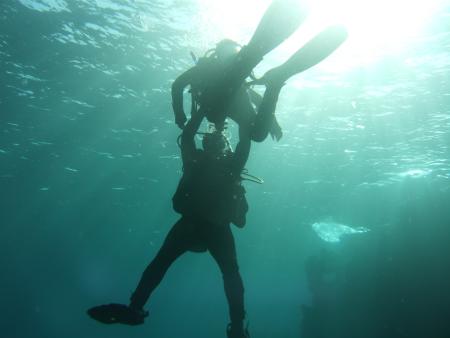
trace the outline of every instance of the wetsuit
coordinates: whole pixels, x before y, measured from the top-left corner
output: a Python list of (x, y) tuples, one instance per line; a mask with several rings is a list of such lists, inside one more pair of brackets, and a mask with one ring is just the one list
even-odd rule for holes
[[(227, 185), (233, 184), (234, 176), (242, 170), (248, 155), (237, 148), (236, 152), (216, 161), (207, 157), (203, 151), (197, 149), (195, 145), (194, 136), (202, 119), (201, 117), (193, 117), (186, 126), (183, 132), (181, 140), (181, 147), (184, 171), (183, 178), (192, 182), (183, 182), (182, 193), (192, 196), (196, 187), (207, 195), (203, 200), (205, 205), (201, 205), (201, 193), (186, 203), (188, 207), (183, 210), (182, 216), (170, 230), (160, 250), (144, 272), (136, 290), (131, 297), (130, 307), (136, 309), (142, 309), (153, 291), (158, 285), (173, 262), (180, 256), (188, 251), (209, 251), (217, 263), (223, 275), (225, 292), (229, 305), (231, 322), (240, 325), (244, 318), (244, 289), (237, 261), (234, 239), (230, 227), (231, 216), (224, 213), (204, 212), (205, 209), (210, 210), (215, 208), (215, 200), (220, 199), (220, 194)], [(208, 171), (212, 173), (216, 172), (219, 176), (207, 178), (204, 174)], [(202, 176), (202, 182), (196, 181)], [(211, 169), (211, 165), (217, 167)]]
[[(240, 126), (240, 139), (249, 136), (253, 141), (261, 142), (266, 138), (269, 132), (278, 139), (281, 137), (281, 129), (274, 115), (281, 86), (268, 86), (262, 99), (244, 84), (252, 69), (243, 63), (243, 55), (245, 55), (245, 48), (232, 60), (224, 63), (214, 57), (200, 58), (198, 64), (180, 75), (174, 82), (172, 86), (172, 104), (176, 122), (179, 127), (183, 127), (186, 117), (183, 108), (183, 90), (190, 85), (193, 99), (210, 121), (216, 123), (222, 123), (227, 115)], [(218, 112), (210, 112), (212, 106)], [(253, 106), (257, 106), (258, 114)]]

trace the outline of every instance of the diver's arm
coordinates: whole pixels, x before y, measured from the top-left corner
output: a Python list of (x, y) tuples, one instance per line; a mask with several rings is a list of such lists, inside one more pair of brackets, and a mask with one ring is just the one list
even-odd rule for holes
[(195, 66), (177, 77), (172, 85), (171, 91), (172, 99), (172, 105), (175, 117), (175, 122), (181, 130), (183, 129), (187, 119), (183, 107), (183, 92), (186, 87), (192, 82), (193, 77), (195, 73)]
[(195, 159), (195, 153), (197, 152), (197, 148), (195, 142), (195, 135), (199, 128), (204, 117), (205, 116), (199, 113), (195, 113), (191, 118), (185, 126), (181, 135), (181, 152), (183, 163), (186, 166), (187, 163)]
[(239, 128), (239, 142), (237, 143), (235, 151), (233, 157), (233, 166), (232, 170), (236, 177), (240, 176), (241, 173), (245, 166), (249, 156), (251, 144), (251, 139), (249, 127), (241, 126)]

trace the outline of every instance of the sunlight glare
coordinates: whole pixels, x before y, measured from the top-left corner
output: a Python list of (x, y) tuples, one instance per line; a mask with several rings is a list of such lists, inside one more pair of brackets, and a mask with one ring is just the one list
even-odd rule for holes
[[(374, 62), (385, 55), (400, 52), (411, 43), (411, 39), (418, 36), (426, 23), (437, 10), (442, 0), (304, 0), (309, 2), (311, 10), (310, 16), (303, 26), (287, 41), (274, 52), (274, 57), (267, 58), (277, 63), (284, 60), (315, 35), (329, 25), (338, 23), (346, 26), (349, 32), (349, 39), (331, 58), (332, 62), (328, 61), (319, 66), (329, 71), (336, 72)], [(225, 37), (231, 38), (243, 44), (248, 42), (265, 10), (270, 5), (270, 0), (249, 0), (245, 1), (235, 0), (222, 1), (218, 0), (198, 0), (199, 10), (198, 22), (202, 31), (203, 45), (210, 45)]]
[(355, 62), (361, 64), (372, 62), (384, 55), (401, 52), (413, 39), (419, 36), (427, 22), (437, 10), (441, 0), (339, 0), (310, 0), (312, 9), (310, 17), (310, 31), (320, 30), (327, 25), (338, 23), (346, 26), (349, 33), (349, 38), (345, 45), (346, 52), (339, 53), (350, 62)]
[(242, 44), (247, 44), (265, 10), (270, 4), (271, 0), (229, 0), (225, 1), (219, 0), (198, 0), (199, 12), (198, 22), (203, 35), (202, 40), (211, 47), (211, 43), (214, 43), (224, 38), (230, 38)]

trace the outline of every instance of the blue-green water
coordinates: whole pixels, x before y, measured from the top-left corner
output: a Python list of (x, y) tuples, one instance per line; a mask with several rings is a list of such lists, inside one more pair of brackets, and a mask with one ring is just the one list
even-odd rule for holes
[[(177, 218), (171, 207), (171, 199), (182, 170), (176, 141), (179, 131), (173, 122), (169, 88), (174, 78), (193, 64), (188, 52), (201, 55), (228, 31), (245, 44), (266, 4), (253, 3), (255, 15), (225, 31), (206, 18), (208, 8), (221, 2), (142, 0), (4, 0), (0, 5), (0, 188), (0, 269), (0, 336), (7, 338), (44, 337), (224, 337), (228, 314), (220, 272), (209, 255), (188, 254), (177, 261), (149, 302), (150, 318), (142, 327), (105, 327), (89, 319), (84, 310), (96, 304), (127, 301), (141, 274)], [(269, 140), (253, 146), (247, 169), (265, 180), (262, 186), (246, 182), (250, 207), (246, 229), (234, 229), (244, 286), (251, 337), (356, 338), (450, 338), (450, 261), (450, 38), (450, 5), (442, 1), (420, 30), (395, 49), (382, 51), (368, 61), (354, 60), (346, 67), (332, 68), (338, 57), (361, 53), (357, 44), (346, 44), (323, 64), (297, 77), (284, 88), (276, 112), (285, 134), (279, 143)], [(267, 57), (258, 74), (289, 56), (276, 51)]]

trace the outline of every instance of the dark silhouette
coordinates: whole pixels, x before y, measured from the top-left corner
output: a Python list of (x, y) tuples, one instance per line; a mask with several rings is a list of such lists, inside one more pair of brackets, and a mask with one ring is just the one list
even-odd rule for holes
[(245, 224), (245, 216), (248, 208), (240, 176), (248, 154), (239, 149), (233, 152), (227, 139), (221, 131), (205, 134), (203, 138), (203, 151), (196, 147), (194, 137), (204, 116), (198, 113), (193, 115), (183, 131), (180, 144), (183, 163), (183, 175), (173, 199), (173, 208), (182, 215), (169, 232), (160, 250), (144, 272), (136, 290), (133, 294), (129, 306), (113, 304), (96, 307), (89, 310), (90, 316), (104, 323), (120, 323), (134, 325), (142, 323), (148, 314), (143, 308), (154, 289), (158, 286), (167, 270), (179, 256), (188, 251), (203, 252), (208, 251), (216, 261), (223, 275), (225, 291), (229, 305), (231, 322), (227, 330), (229, 337), (247, 337), (243, 323), (245, 315), (244, 306), (244, 289), (237, 262), (234, 240), (230, 227), (231, 221), (242, 228)]
[[(196, 61), (196, 65), (180, 75), (174, 82), (172, 86), (172, 102), (176, 124), (182, 129), (187, 119), (183, 109), (183, 90), (189, 85), (192, 98), (193, 109), (201, 109), (210, 105), (211, 98), (207, 97), (209, 87), (219, 79), (228, 78), (222, 91), (225, 95), (229, 92), (234, 93), (223, 105), (221, 109), (225, 110), (226, 115), (235, 121), (242, 128), (242, 134), (249, 134), (252, 140), (260, 142), (266, 138), (268, 132), (278, 141), (282, 136), (281, 129), (275, 117), (270, 114), (257, 115), (255, 107), (266, 107), (274, 113), (279, 93), (283, 84), (282, 80), (265, 83), (267, 87), (267, 92), (264, 100), (259, 94), (249, 87), (245, 80), (251, 74), (251, 70), (244, 73), (233, 74), (237, 79), (230, 79), (230, 70), (235, 68), (242, 59), (242, 54), (245, 50), (240, 50), (240, 45), (228, 38), (218, 42), (215, 48), (208, 51), (205, 55)], [(215, 120), (216, 124), (220, 125), (223, 121)], [(232, 84), (237, 84), (237, 89), (232, 88)]]
[(245, 315), (243, 298), (244, 290), (237, 262), (234, 240), (229, 223), (234, 222), (241, 227), (245, 225), (245, 214), (248, 208), (246, 202), (243, 188), (240, 184), (240, 176), (248, 154), (240, 152), (238, 147), (234, 153), (225, 137), (220, 131), (207, 134), (203, 137), (203, 151), (196, 148), (194, 137), (202, 119), (202, 115), (194, 115), (184, 129), (181, 138), (181, 149), (184, 171), (173, 200), (174, 209), (183, 215), (170, 231), (162, 247), (154, 259), (146, 269), (138, 286), (131, 298), (130, 308), (140, 311), (144, 305), (151, 293), (161, 280), (169, 267), (178, 257), (187, 251), (195, 251), (200, 252), (209, 251), (217, 263), (223, 275), (225, 291), (229, 305), (231, 323), (229, 327), (230, 337), (245, 337), (243, 323)]
[[(258, 40), (258, 31), (261, 27), (261, 23), (254, 36), (248, 45), (240, 48), (236, 42), (226, 39), (221, 41), (203, 57), (198, 60), (196, 65), (180, 75), (174, 82), (172, 86), (172, 102), (176, 123), (182, 130), (187, 119), (183, 107), (183, 90), (190, 85), (191, 98), (191, 111), (198, 111), (222, 130), (227, 116), (239, 124), (239, 147), (249, 148), (251, 140), (261, 142), (266, 139), (269, 133), (278, 141), (282, 136), (282, 131), (275, 117), (275, 111), (279, 95), (286, 81), (291, 77), (315, 65), (327, 57), (347, 39), (347, 31), (341, 26), (331, 26), (325, 29), (301, 48), (283, 64), (266, 72), (259, 80), (252, 75), (252, 70), (262, 59), (264, 54), (276, 46), (269, 48), (266, 40)], [(249, 85), (265, 85), (264, 98), (255, 92)], [(248, 149), (242, 153), (249, 153)], [(251, 81), (245, 82), (250, 77)]]
[[(208, 67), (207, 77), (200, 77), (201, 85), (201, 95), (197, 97), (200, 110), (209, 120), (217, 125), (223, 125), (230, 105), (238, 93), (246, 78), (250, 75), (254, 68), (263, 58), (269, 52), (275, 48), (296, 31), (308, 15), (308, 10), (296, 0), (274, 0), (264, 14), (250, 41), (237, 53), (230, 53), (230, 44), (225, 41), (217, 46), (215, 55), (221, 62), (220, 67)], [(186, 120), (182, 108), (182, 100), (174, 98), (174, 111), (177, 124), (182, 128)], [(246, 122), (257, 123), (244, 114), (233, 114), (233, 118), (243, 127), (251, 127)], [(175, 88), (181, 88), (180, 95), (185, 85), (190, 84), (190, 79), (199, 78), (188, 71), (180, 80), (180, 87), (175, 84)], [(252, 129), (248, 134), (253, 138), (263, 140), (265, 135), (252, 135), (252, 133), (263, 132), (267, 135), (269, 129), (261, 128)]]

